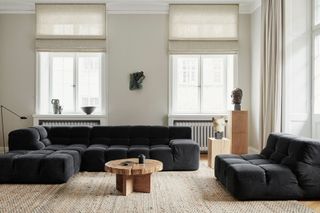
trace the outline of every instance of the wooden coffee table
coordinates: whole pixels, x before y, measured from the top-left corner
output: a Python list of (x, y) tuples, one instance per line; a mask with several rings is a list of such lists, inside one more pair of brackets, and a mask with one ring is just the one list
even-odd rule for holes
[(120, 191), (124, 196), (128, 195), (132, 192), (141, 192), (150, 193), (151, 189), (151, 174), (154, 172), (160, 171), (164, 168), (162, 162), (156, 160), (146, 159), (144, 164), (138, 164), (138, 158), (131, 158), (127, 159), (116, 160), (110, 161), (105, 164), (105, 171), (116, 174), (116, 189)]

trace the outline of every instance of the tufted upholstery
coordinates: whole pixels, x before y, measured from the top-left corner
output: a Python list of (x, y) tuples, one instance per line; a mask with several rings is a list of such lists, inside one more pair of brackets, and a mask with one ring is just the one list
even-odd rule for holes
[(271, 199), (315, 199), (320, 198), (320, 142), (312, 139), (302, 138), (287, 134), (274, 133), (269, 135), (266, 147), (262, 150), (260, 154), (250, 155), (220, 155), (216, 157), (215, 164), (215, 176), (235, 197), (242, 200)]
[[(45, 127), (40, 126), (17, 130), (10, 133), (9, 138), (9, 153), (5, 155), (0, 156), (0, 164), (4, 169), (0, 171), (0, 182), (18, 182), (35, 183), (52, 183), (65, 182), (67, 179), (80, 170), (85, 171), (104, 171), (104, 166), (106, 162), (111, 160), (136, 157), (140, 154), (144, 154), (148, 158), (156, 159), (162, 161), (164, 170), (197, 170), (199, 166), (199, 158), (200, 152), (198, 144), (191, 140), (191, 128), (187, 127), (142, 126), (106, 126), (84, 127), (61, 126)], [(19, 150), (26, 150), (22, 152)]]

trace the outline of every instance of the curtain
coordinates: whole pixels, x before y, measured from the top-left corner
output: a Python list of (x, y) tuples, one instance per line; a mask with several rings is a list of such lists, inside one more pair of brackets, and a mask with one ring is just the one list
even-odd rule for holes
[(169, 53), (173, 54), (184, 53), (197, 53), (202, 54), (216, 52), (222, 53), (227, 52), (234, 52), (238, 50), (238, 26), (239, 6), (234, 4), (226, 5), (218, 5), (214, 4), (208, 5), (203, 4), (201, 5), (185, 5), (170, 5), (169, 16)]
[(36, 51), (106, 51), (106, 4), (36, 4)]
[(262, 0), (262, 35), (261, 72), (261, 119), (261, 148), (265, 147), (268, 135), (272, 132), (281, 132), (282, 112), (282, 73), (283, 51), (283, 0)]

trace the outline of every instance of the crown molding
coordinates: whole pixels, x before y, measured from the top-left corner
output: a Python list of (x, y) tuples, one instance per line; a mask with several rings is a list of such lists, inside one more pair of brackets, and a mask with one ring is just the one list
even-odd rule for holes
[[(250, 14), (254, 12), (261, 4), (261, 0), (164, 0), (166, 1), (160, 0), (130, 0), (98, 0), (96, 1), (90, 1), (90, 3), (107, 3), (107, 10), (108, 14), (168, 14), (169, 4), (234, 4), (239, 4), (239, 14)], [(35, 13), (35, 2), (44, 3), (53, 3), (53, 1), (43, 0), (42, 1), (36, 0), (26, 2), (22, 0), (11, 3), (8, 0), (5, 4), (0, 1), (0, 14), (31, 14)], [(71, 1), (68, 1), (68, 3), (84, 3), (89, 1), (83, 0), (75, 0)], [(66, 3), (66, 1), (55, 0), (54, 3)]]

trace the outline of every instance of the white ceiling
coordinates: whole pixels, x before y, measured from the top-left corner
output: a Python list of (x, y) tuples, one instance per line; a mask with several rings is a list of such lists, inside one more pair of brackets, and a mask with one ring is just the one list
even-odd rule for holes
[(108, 12), (112, 14), (164, 14), (168, 12), (168, 5), (173, 3), (180, 4), (233, 4), (235, 3), (240, 5), (240, 13), (252, 13), (260, 4), (261, 0), (0, 0), (0, 13), (34, 13), (35, 3), (107, 3)]

